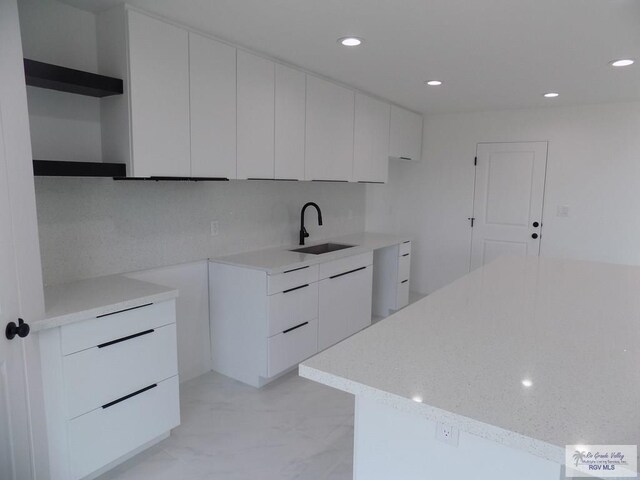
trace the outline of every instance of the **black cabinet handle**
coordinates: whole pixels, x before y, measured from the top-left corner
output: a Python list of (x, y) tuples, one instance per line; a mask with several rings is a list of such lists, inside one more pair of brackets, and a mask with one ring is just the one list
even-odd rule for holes
[(281, 333), (285, 334), (292, 331), (302, 327), (308, 324), (309, 323), (308, 321), (298, 325), (285, 330)]
[(401, 283), (403, 284), (408, 282), (409, 281), (407, 278), (405, 281), (404, 279)]
[(287, 270), (283, 272), (284, 274), (293, 272), (309, 268), (309, 266), (302, 266), (304, 267), (294, 268), (296, 269)]
[(533, 233), (531, 236), (531, 238), (536, 239), (537, 239), (539, 235), (537, 233)]
[(106, 409), (119, 403), (133, 397), (152, 389), (158, 386), (156, 385), (158, 384), (153, 384), (144, 388), (115, 400), (104, 405), (102, 405), (102, 409)]
[(147, 304), (141, 305), (113, 312), (97, 316), (96, 318), (101, 318), (129, 311), (137, 309), (146, 307), (152, 305), (153, 305), (153, 303), (149, 303)]
[(98, 348), (103, 348), (135, 338), (152, 333), (156, 330), (150, 329), (145, 331), (134, 334), (111, 341), (97, 345)]
[(405, 160), (412, 160), (412, 158), (408, 157), (401, 156), (400, 158), (399, 156), (400, 159)]
[(300, 286), (285, 290), (282, 293), (284, 294), (301, 289), (309, 286), (309, 284), (305, 284)]
[(410, 255), (409, 253), (405, 253), (407, 254), (403, 254), (402, 257), (406, 257)]
[(346, 275), (362, 270), (366, 269), (368, 267), (364, 266), (356, 269), (339, 274), (332, 276), (328, 277), (331, 279), (333, 279)]
[(8, 340), (11, 340), (17, 336), (23, 338), (29, 335), (30, 331), (30, 326), (21, 318), (18, 319), (18, 325), (14, 322), (9, 322), (6, 327), (5, 331), (5, 335)]

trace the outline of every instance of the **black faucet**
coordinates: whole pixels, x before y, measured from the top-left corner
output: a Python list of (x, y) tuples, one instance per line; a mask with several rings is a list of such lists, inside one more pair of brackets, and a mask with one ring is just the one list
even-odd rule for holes
[(312, 206), (317, 210), (318, 216), (318, 223), (320, 226), (323, 225), (322, 216), (321, 210), (317, 204), (313, 202), (307, 202), (303, 207), (301, 211), (301, 224), (299, 245), (305, 245), (305, 238), (310, 236), (306, 229), (304, 225), (304, 219), (305, 211), (307, 207)]

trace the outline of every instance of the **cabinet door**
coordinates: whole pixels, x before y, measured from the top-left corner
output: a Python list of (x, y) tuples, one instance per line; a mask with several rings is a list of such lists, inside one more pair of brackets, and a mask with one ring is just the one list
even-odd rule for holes
[(281, 65), (276, 65), (275, 76), (275, 179), (291, 179), (304, 180), (305, 127), (306, 75), (302, 72)]
[(130, 10), (128, 16), (131, 107), (131, 126), (133, 161), (133, 171), (128, 174), (138, 177), (159, 176), (190, 176), (189, 87), (188, 31)]
[(237, 131), (238, 146), (237, 155), (237, 179), (258, 178), (274, 179), (274, 145), (275, 63), (268, 60), (246, 52), (238, 51), (237, 58)]
[(232, 179), (236, 178), (236, 49), (198, 34), (189, 33), (190, 106), (191, 130), (191, 177), (220, 177)]
[(388, 177), (388, 164), (390, 113), (390, 105), (363, 94), (356, 93), (355, 102), (354, 154), (353, 181), (386, 183)]
[(319, 314), (318, 349), (323, 350), (371, 324), (372, 278), (373, 267), (369, 266), (344, 274), (322, 280), (319, 284)]
[(306, 141), (305, 166), (305, 180), (320, 180), (349, 181), (352, 175), (353, 165), (354, 91), (312, 76), (307, 76)]
[(422, 116), (410, 111), (392, 105), (391, 110), (390, 133), (390, 140), (389, 157), (406, 160), (421, 161), (422, 137), (423, 121)]

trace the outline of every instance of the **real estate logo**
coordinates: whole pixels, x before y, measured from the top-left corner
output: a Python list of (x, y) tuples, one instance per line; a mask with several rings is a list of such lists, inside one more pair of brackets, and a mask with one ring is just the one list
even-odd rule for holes
[(638, 459), (636, 445), (567, 445), (565, 451), (566, 478), (579, 477), (618, 478), (637, 478), (638, 473), (637, 468)]

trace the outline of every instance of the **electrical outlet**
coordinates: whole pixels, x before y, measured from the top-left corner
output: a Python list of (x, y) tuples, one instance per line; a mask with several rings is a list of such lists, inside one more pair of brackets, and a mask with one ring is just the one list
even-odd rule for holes
[(213, 220), (215, 221), (211, 221), (210, 228), (210, 233), (212, 237), (218, 236), (219, 232), (219, 224), (217, 220)]
[(444, 443), (446, 443), (452, 446), (458, 446), (459, 438), (459, 432), (458, 428), (448, 424), (438, 422), (436, 425), (436, 439)]
[(569, 217), (569, 211), (570, 209), (568, 205), (558, 205), (557, 208), (557, 217)]

